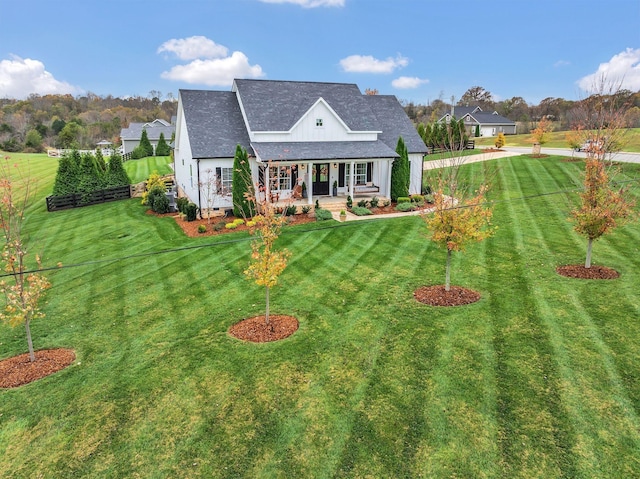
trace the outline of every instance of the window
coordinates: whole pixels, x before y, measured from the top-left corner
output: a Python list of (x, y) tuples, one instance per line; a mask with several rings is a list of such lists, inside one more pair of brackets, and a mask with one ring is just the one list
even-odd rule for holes
[(292, 182), (292, 170), (291, 166), (272, 166), (269, 169), (270, 191), (275, 191), (290, 190)]
[(323, 120), (322, 118), (318, 118), (317, 120), (316, 118), (316, 127), (322, 127), (323, 125)]
[[(354, 180), (355, 178), (355, 185), (363, 185), (367, 183), (367, 163), (356, 163), (354, 171), (355, 171)], [(350, 180), (350, 164), (345, 164), (345, 184), (349, 184)]]
[(232, 182), (233, 172), (233, 168), (216, 168), (217, 179), (220, 190), (217, 194), (226, 196), (231, 194), (233, 181)]

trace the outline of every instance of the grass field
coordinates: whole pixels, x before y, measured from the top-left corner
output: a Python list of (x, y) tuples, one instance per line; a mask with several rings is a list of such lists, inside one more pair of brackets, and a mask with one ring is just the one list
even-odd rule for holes
[[(338, 223), (326, 222), (288, 228), (279, 240), (293, 255), (271, 297), (271, 312), (297, 316), (301, 327), (291, 338), (272, 344), (245, 344), (228, 336), (227, 329), (238, 320), (264, 312), (264, 290), (243, 279), (250, 252), (248, 237), (240, 233), (188, 240), (172, 219), (152, 217), (136, 199), (47, 214), (43, 198), (50, 190), (56, 165), (49, 158), (31, 155), (32, 171), (42, 178), (39, 203), (29, 213), (28, 224), (34, 249), (43, 251), (45, 266), (62, 262), (65, 268), (48, 274), (54, 286), (47, 294), (46, 318), (31, 325), (36, 348), (72, 347), (77, 353), (76, 363), (60, 373), (17, 389), (0, 391), (0, 469), (4, 478), (160, 478), (229, 477), (292, 478), (296, 477), (395, 478), (625, 478), (640, 477), (640, 301), (640, 225), (629, 224), (594, 244), (594, 262), (617, 269), (622, 277), (611, 281), (572, 280), (555, 274), (556, 265), (584, 262), (585, 240), (573, 233), (567, 210), (576, 202), (582, 164), (555, 157), (535, 159), (525, 156), (466, 165), (463, 173), (472, 185), (491, 177), (497, 235), (453, 257), (452, 283), (480, 291), (481, 302), (458, 308), (431, 308), (412, 299), (416, 287), (444, 282), (445, 253), (428, 242), (420, 217)], [(0, 359), (27, 351), (23, 331), (0, 326)], [(620, 179), (640, 178), (639, 165), (624, 165)]]
[[(624, 144), (622, 150), (626, 152), (640, 152), (640, 128), (634, 128), (627, 131), (623, 140)], [(566, 138), (567, 131), (554, 131), (549, 134), (549, 139), (543, 146), (547, 148), (569, 148)], [(530, 133), (525, 134), (511, 135), (506, 136), (506, 146), (519, 147), (532, 146)], [(482, 138), (475, 138), (477, 148), (478, 147), (494, 146), (496, 137), (480, 137)]]

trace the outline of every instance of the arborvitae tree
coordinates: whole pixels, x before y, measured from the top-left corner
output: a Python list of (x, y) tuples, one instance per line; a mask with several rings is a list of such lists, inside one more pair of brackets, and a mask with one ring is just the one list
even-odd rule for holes
[(425, 124), (423, 123), (419, 123), (417, 127), (417, 131), (420, 137), (426, 142), (425, 137)]
[(107, 166), (102, 153), (101, 148), (100, 150), (99, 148), (95, 150), (95, 160), (96, 168), (97, 168), (99, 172), (106, 173), (107, 169)]
[(60, 196), (78, 193), (80, 177), (80, 163), (81, 159), (77, 150), (74, 150), (70, 153), (66, 153), (60, 158), (52, 194), (55, 196)]
[(82, 160), (80, 168), (80, 172), (79, 191), (82, 195), (82, 202), (84, 203), (88, 202), (91, 194), (93, 192), (104, 188), (104, 176), (97, 168), (94, 156), (90, 153), (82, 154)]
[(153, 147), (148, 138), (148, 136), (146, 130), (147, 129), (143, 129), (139, 146), (144, 150), (146, 156), (153, 156), (154, 152), (154, 151)]
[(232, 198), (233, 202), (234, 216), (247, 218), (252, 217), (255, 213), (255, 206), (251, 198), (255, 197), (253, 191), (253, 187), (250, 167), (247, 152), (239, 145), (237, 145), (234, 160), (232, 183)]
[(475, 130), (475, 137), (480, 137), (480, 126), (478, 125), (476, 125)]
[(169, 156), (170, 154), (170, 148), (166, 141), (163, 133), (161, 131), (158, 143), (156, 147), (156, 156)]
[(131, 184), (131, 181), (123, 165), (122, 158), (119, 153), (114, 151), (109, 160), (106, 178), (106, 187), (112, 187), (123, 186)]
[(409, 195), (410, 170), (408, 156), (408, 152), (406, 146), (402, 137), (399, 137), (397, 145), (396, 151), (400, 156), (393, 161), (391, 175), (391, 201), (397, 201), (398, 197), (405, 197)]

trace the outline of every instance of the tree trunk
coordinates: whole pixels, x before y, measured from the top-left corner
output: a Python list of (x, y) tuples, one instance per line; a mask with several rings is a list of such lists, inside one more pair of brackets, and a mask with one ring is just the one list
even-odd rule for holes
[(269, 294), (270, 290), (268, 286), (266, 288), (266, 307), (265, 320), (265, 324), (271, 328), (272, 331), (273, 329), (270, 323), (270, 309)]
[(447, 249), (446, 271), (445, 280), (445, 289), (446, 291), (450, 291), (450, 271), (451, 261), (452, 251), (449, 249)]
[(30, 321), (27, 319), (25, 322), (25, 326), (28, 345), (30, 360), (31, 362), (35, 362), (35, 357), (32, 339), (30, 329)]
[(589, 237), (588, 241), (586, 259), (585, 264), (585, 268), (587, 268), (587, 269), (591, 267), (591, 259), (592, 249), (593, 239)]

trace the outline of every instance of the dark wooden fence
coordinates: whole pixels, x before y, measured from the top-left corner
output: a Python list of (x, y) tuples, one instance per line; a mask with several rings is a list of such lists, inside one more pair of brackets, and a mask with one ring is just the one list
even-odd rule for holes
[[(459, 147), (454, 148), (453, 150), (449, 148), (437, 147), (428, 147), (428, 153), (431, 154), (454, 152), (460, 151)], [(470, 149), (475, 149), (475, 140), (468, 140), (463, 149), (465, 150)]]
[(85, 206), (124, 199), (131, 198), (131, 188), (129, 185), (118, 187), (95, 191), (91, 193), (81, 194), (75, 194), (60, 196), (50, 196), (46, 198), (47, 208), (48, 211), (54, 211)]

